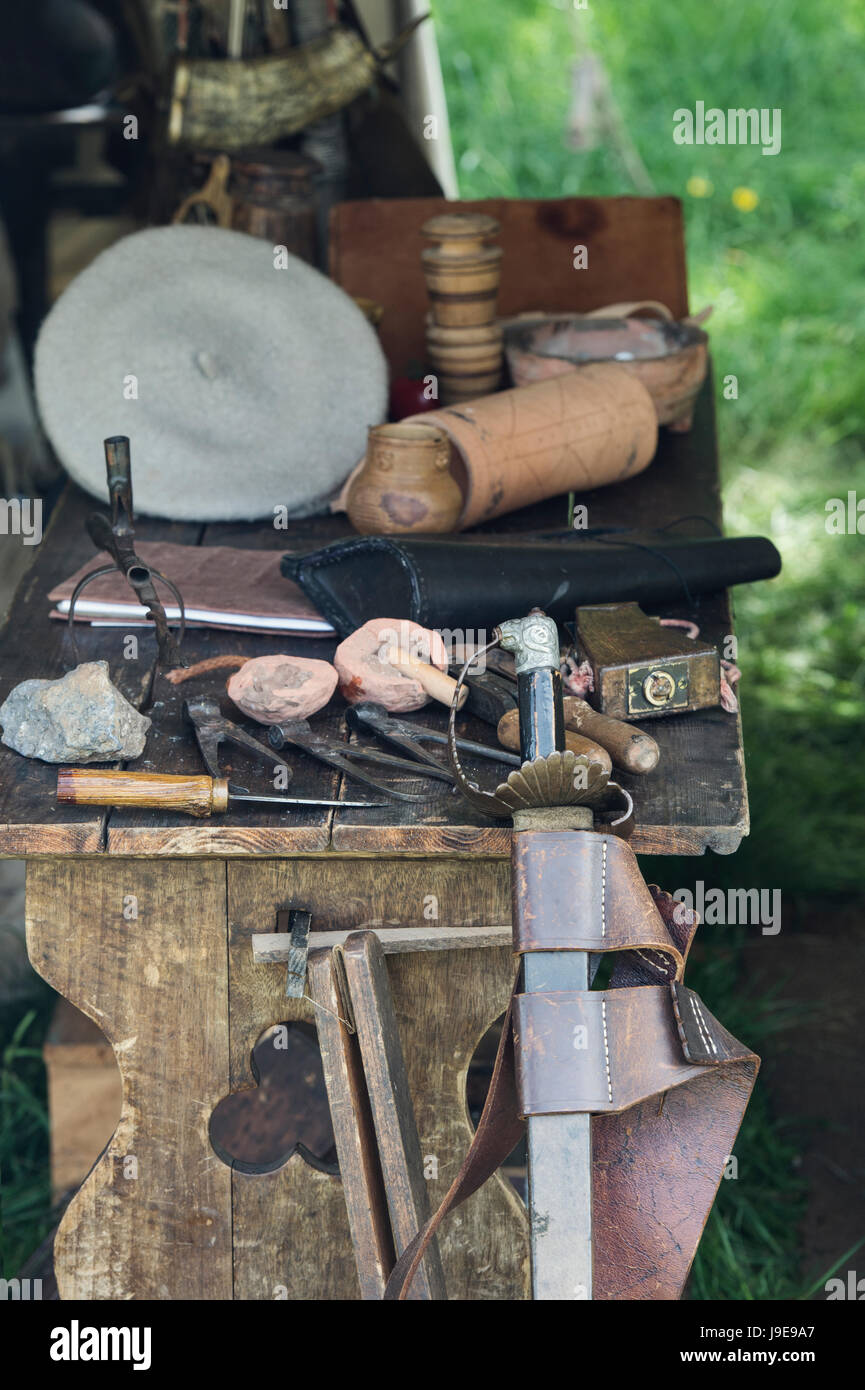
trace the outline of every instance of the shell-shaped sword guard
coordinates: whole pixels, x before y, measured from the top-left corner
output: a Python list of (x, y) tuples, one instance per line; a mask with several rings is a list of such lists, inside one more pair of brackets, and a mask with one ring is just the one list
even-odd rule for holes
[(499, 819), (512, 819), (515, 813), (536, 808), (587, 806), (607, 820), (611, 830), (620, 835), (629, 835), (633, 825), (633, 803), (629, 793), (609, 778), (608, 771), (599, 763), (570, 749), (549, 752), (526, 760), (490, 793), (467, 778), (460, 761), (456, 738), (455, 721), (462, 685), (472, 663), (494, 647), (501, 645), (517, 651), (518, 673), (521, 665), (521, 655), (514, 641), (520, 629), (532, 640), (525, 645), (533, 649), (530, 661), (558, 660), (558, 643), (553, 647), (545, 629), (550, 620), (534, 614), (527, 618), (499, 626), (493, 641), (464, 662), (454, 692), (448, 727), (448, 751), (457, 786), (470, 804), (481, 813)]

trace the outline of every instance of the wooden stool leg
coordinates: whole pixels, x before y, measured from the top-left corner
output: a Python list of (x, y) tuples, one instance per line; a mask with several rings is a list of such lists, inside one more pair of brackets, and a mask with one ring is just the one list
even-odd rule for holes
[(310, 952), (307, 978), (309, 993), (315, 1004), (316, 1025), (340, 1171), (362, 1299), (380, 1300), (395, 1259), (383, 1179), (358, 1040), (339, 1020), (344, 1006), (334, 976), (331, 948)]
[[(317, 1005), (316, 1020), (335, 1137), (362, 1297), (380, 1300), (397, 1253), (405, 1247), (430, 1214), (420, 1144), (396, 1020), (384, 952), (375, 932), (360, 931), (349, 934), (341, 947), (310, 953), (308, 978), (311, 996)], [(445, 1300), (447, 1296), (438, 1246), (432, 1248), (416, 1281), (415, 1298)], [(339, 950), (345, 982), (340, 990), (333, 963)], [(352, 1035), (342, 1018), (356, 1030)]]
[[(397, 1255), (401, 1253), (430, 1215), (421, 1149), (383, 948), (375, 931), (359, 931), (348, 936), (342, 948), (346, 979), (358, 1036)], [(443, 1300), (447, 1297), (438, 1245), (433, 1242), (417, 1278), (419, 1298)]]

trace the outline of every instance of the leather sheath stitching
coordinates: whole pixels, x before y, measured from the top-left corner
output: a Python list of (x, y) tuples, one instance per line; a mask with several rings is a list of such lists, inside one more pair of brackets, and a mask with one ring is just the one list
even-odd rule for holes
[(704, 1046), (717, 1056), (717, 1049), (708, 1029), (699, 1001), (694, 995), (691, 995), (691, 1001), (693, 1013), (697, 1023)]
[(606, 928), (606, 880), (607, 858), (607, 842), (605, 838), (602, 843), (602, 865), (601, 888), (601, 930), (602, 938), (605, 938)]
[(611, 1104), (613, 1103), (613, 1093), (611, 1077), (611, 1072), (606, 1015), (606, 1001), (602, 1001), (601, 1005), (602, 1013), (602, 1024), (608, 1097)]
[[(668, 972), (664, 965), (652, 960), (646, 952), (640, 949), (634, 948), (632, 953), (640, 958), (655, 972), (661, 974), (666, 980), (668, 977)], [(655, 955), (660, 955), (660, 952), (655, 951)]]

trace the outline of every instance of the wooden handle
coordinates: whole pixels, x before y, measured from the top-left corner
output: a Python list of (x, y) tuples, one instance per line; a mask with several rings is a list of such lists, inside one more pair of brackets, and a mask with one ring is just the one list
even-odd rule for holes
[(57, 795), (60, 804), (137, 807), (181, 811), (197, 817), (207, 817), (210, 813), (228, 810), (228, 784), (226, 779), (213, 779), (205, 775), (183, 776), (138, 772), (120, 772), (66, 768), (58, 770)]
[(594, 710), (586, 701), (567, 695), (564, 699), (564, 707), (566, 728), (598, 741), (608, 750), (616, 766), (635, 774), (644, 774), (653, 770), (658, 764), (660, 752), (657, 742), (651, 737), (635, 727)]
[(185, 199), (172, 217), (172, 224), (184, 224), (193, 206), (199, 203), (209, 206), (213, 211), (217, 225), (222, 228), (231, 228), (234, 201), (227, 191), (227, 184), (231, 169), (230, 160), (225, 154), (219, 154), (213, 161), (208, 179), (202, 188)]
[[(453, 696), (457, 683), (455, 679), (432, 665), (388, 649), (384, 658), (392, 666), (403, 674), (415, 679), (429, 696), (448, 707), (452, 704)], [(469, 686), (464, 686), (460, 694), (458, 708), (462, 708), (469, 694)]]
[[(603, 766), (608, 775), (612, 772), (612, 762), (609, 754), (605, 748), (593, 740), (571, 731), (566, 731), (566, 748), (577, 754), (582, 754)], [(520, 752), (519, 712), (516, 708), (505, 713), (500, 720), (497, 729), (499, 741), (503, 746), (511, 751)]]

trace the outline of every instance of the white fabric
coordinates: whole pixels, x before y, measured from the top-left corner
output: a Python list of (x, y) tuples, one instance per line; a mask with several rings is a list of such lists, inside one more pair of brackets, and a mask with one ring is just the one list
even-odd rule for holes
[(353, 301), (330, 280), (297, 258), (287, 255), (288, 268), (275, 268), (274, 246), (255, 237), (210, 227), (174, 226), (135, 232), (105, 251), (73, 282), (47, 316), (37, 344), (35, 368), (37, 398), (46, 433), (71, 477), (94, 496), (107, 500), (103, 438), (117, 434), (130, 436), (135, 511), (182, 521), (258, 520), (285, 506), (292, 516), (318, 511), (364, 453), (368, 428), (386, 418), (387, 365), (375, 333)]

